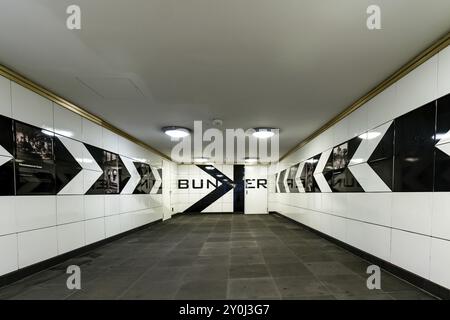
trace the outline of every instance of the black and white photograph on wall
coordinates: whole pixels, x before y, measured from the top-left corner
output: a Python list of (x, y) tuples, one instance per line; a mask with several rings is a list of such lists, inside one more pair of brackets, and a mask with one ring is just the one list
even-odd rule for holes
[(131, 176), (125, 165), (122, 160), (120, 156), (118, 158), (119, 182), (119, 193), (121, 193), (123, 189), (131, 178)]
[(348, 168), (337, 170), (333, 171), (332, 184), (332, 188), (333, 192), (364, 192), (363, 188), (360, 185)]
[(16, 159), (31, 161), (35, 163), (41, 163), (44, 161), (48, 163), (54, 161), (53, 148), (53, 133), (49, 131), (22, 123), (15, 121)]
[(33, 164), (30, 162), (25, 162), (22, 160), (16, 160), (15, 173), (16, 171), (16, 195), (50, 195), (55, 194), (55, 168), (54, 164), (43, 163), (39, 164)]
[(152, 172), (150, 167), (148, 164), (135, 162), (134, 164), (141, 178), (133, 193), (136, 194), (149, 194), (155, 182), (155, 179)]
[(348, 156), (348, 143), (345, 143), (333, 148), (333, 168), (336, 169), (340, 169), (344, 168), (348, 165), (349, 161)]
[(16, 158), (15, 162), (16, 190), (16, 195), (50, 195), (55, 193), (55, 171), (53, 145), (53, 133), (43, 129), (15, 121), (15, 142)]
[(106, 194), (119, 194), (119, 172), (118, 155), (110, 152), (105, 152), (104, 155), (103, 169), (104, 171), (104, 188)]

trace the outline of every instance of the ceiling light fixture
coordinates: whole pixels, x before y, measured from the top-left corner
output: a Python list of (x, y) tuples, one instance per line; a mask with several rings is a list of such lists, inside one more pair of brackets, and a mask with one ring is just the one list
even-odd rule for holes
[(246, 160), (244, 160), (246, 164), (253, 164), (258, 162), (258, 158), (254, 158), (248, 157), (246, 158), (244, 159)]
[(186, 128), (182, 127), (174, 126), (170, 126), (166, 127), (163, 127), (162, 130), (164, 133), (171, 137), (176, 138), (183, 138), (190, 135), (190, 130)]
[(204, 163), (209, 161), (209, 160), (208, 158), (200, 157), (198, 158), (194, 158), (194, 162), (200, 163)]
[(366, 140), (371, 140), (377, 138), (381, 134), (380, 132), (372, 131), (371, 132), (367, 132), (360, 135), (359, 134), (359, 138)]
[(274, 128), (254, 128), (253, 136), (260, 139), (266, 139), (271, 137), (275, 135)]

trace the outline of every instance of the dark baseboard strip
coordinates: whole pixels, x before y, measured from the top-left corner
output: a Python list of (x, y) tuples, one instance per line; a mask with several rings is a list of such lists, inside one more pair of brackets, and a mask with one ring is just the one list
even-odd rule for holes
[(285, 216), (277, 212), (273, 211), (271, 213), (300, 225), (304, 228), (328, 240), (358, 256), (367, 261), (376, 265), (394, 275), (429, 293), (443, 300), (450, 300), (450, 290), (404, 269), (389, 262), (379, 258), (359, 249), (339, 240), (295, 220)]
[(13, 283), (31, 275), (47, 269), (63, 262), (67, 260), (83, 254), (93, 250), (94, 249), (124, 237), (128, 235), (147, 228), (157, 223), (162, 222), (162, 219), (160, 219), (149, 223), (113, 236), (66, 253), (57, 256), (37, 263), (7, 274), (0, 277), (0, 287)]

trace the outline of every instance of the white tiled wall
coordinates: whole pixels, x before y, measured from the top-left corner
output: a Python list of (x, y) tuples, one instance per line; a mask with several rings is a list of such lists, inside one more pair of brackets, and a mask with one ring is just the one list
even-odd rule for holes
[[(174, 205), (175, 212), (182, 212), (211, 192), (214, 189), (196, 189), (192, 188), (192, 180), (194, 179), (197, 186), (200, 186), (200, 180), (210, 178), (210, 175), (195, 165), (178, 165), (177, 171), (177, 175), (172, 177), (171, 181), (173, 190), (174, 190), (172, 202)], [(233, 192), (231, 190), (204, 210), (201, 212), (233, 212)], [(215, 165), (214, 166), (225, 175), (231, 178), (233, 177), (233, 165)], [(178, 189), (177, 182), (180, 179), (189, 179), (189, 189)]]
[[(5, 78), (0, 76), (0, 114), (39, 127), (54, 131), (62, 141), (71, 151), (84, 170), (65, 188), (56, 196), (12, 196), (0, 197), (0, 251), (2, 255), (0, 262), (0, 276), (16, 270), (118, 234), (162, 218), (164, 210), (170, 208), (171, 204), (163, 201), (170, 201), (169, 193), (171, 185), (167, 183), (166, 198), (159, 194), (143, 195), (83, 195), (102, 172), (82, 143), (86, 143), (119, 154), (124, 157), (141, 161), (160, 167), (162, 163), (161, 157), (74, 113)], [(169, 161), (168, 170), (176, 170), (176, 166)], [(3, 158), (7, 154), (0, 154)]]
[(12, 112), (11, 105), (11, 83), (8, 79), (1, 77), (0, 78), (0, 115), (5, 115), (3, 116), (11, 117)]
[[(377, 192), (355, 193), (319, 193), (315, 194), (295, 193), (275, 193), (273, 187), (269, 193), (269, 209), (280, 213), (401, 267), (450, 289), (450, 192), (408, 193), (387, 192), (380, 186), (374, 186)], [(438, 98), (450, 93), (450, 46), (369, 101), (359, 109), (286, 158), (280, 163), (270, 168), (270, 172), (275, 173), (327, 150), (362, 133), (387, 123), (397, 117)], [(361, 165), (354, 165), (350, 170), (365, 170)], [(374, 183), (367, 177), (365, 190)], [(275, 183), (273, 175), (269, 180)]]

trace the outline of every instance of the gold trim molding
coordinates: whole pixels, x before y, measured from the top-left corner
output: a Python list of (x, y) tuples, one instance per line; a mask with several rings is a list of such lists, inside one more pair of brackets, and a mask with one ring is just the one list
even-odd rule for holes
[(407, 63), (389, 77), (380, 83), (374, 88), (342, 111), (294, 147), (281, 157), (280, 161), (284, 159), (307, 144), (322, 133), (347, 116), (356, 110), (377, 95), (396, 82), (408, 74), (436, 54), (445, 48), (450, 45), (450, 32), (449, 32), (422, 52)]
[(100, 117), (89, 112), (83, 108), (61, 97), (12, 70), (0, 64), (0, 75), (46, 98), (62, 107), (67, 109), (111, 131), (161, 157), (168, 160), (172, 160), (169, 157), (158, 150), (136, 138), (122, 130), (114, 126), (101, 118)]

